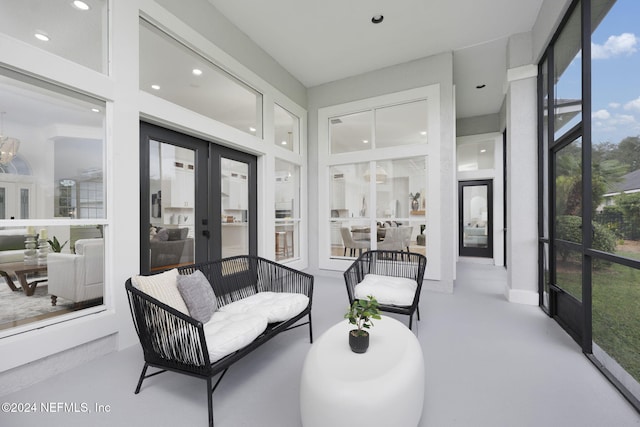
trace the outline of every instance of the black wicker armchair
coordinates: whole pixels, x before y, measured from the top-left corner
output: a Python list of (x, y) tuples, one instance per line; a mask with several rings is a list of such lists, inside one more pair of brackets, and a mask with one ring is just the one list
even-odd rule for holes
[(413, 314), (417, 311), (417, 317), (420, 321), (419, 304), (421, 291), (427, 260), (425, 256), (421, 254), (398, 251), (378, 250), (363, 252), (344, 273), (344, 277), (350, 305), (356, 298), (356, 286), (365, 280), (365, 276), (370, 275), (385, 276), (391, 278), (405, 278), (416, 282), (411, 304), (401, 305), (386, 303), (376, 295), (372, 295), (380, 301), (379, 309), (383, 311), (407, 315), (409, 316), (409, 328), (412, 329)]
[[(139, 393), (143, 380), (169, 370), (204, 379), (207, 387), (209, 425), (213, 426), (212, 394), (231, 365), (281, 332), (309, 324), (309, 340), (313, 341), (311, 317), (312, 299), (314, 278), (310, 275), (259, 257), (245, 256), (238, 256), (212, 262), (182, 267), (178, 269), (180, 274), (190, 274), (197, 270), (201, 271), (209, 281), (214, 291), (218, 308), (239, 300), (261, 292), (292, 293), (303, 294), (308, 297), (308, 305), (302, 312), (285, 321), (268, 324), (266, 330), (248, 345), (218, 360), (211, 362), (203, 324), (191, 317), (155, 299), (134, 286), (131, 279), (127, 280), (125, 286), (127, 291), (134, 324), (143, 350), (145, 362), (135, 392)], [(148, 367), (160, 368), (159, 371), (147, 374)], [(221, 374), (214, 385), (211, 377)], [(308, 315), (308, 321), (301, 323), (297, 322)]]

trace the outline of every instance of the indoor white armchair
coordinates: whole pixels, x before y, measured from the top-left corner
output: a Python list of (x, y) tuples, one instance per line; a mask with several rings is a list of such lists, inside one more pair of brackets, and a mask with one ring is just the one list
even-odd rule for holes
[(93, 239), (81, 239), (76, 241), (75, 246), (76, 254), (50, 253), (47, 259), (48, 291), (51, 296), (52, 305), (56, 305), (56, 301), (58, 297), (66, 299), (76, 303), (97, 299), (103, 297), (104, 279), (104, 243), (102, 237)]

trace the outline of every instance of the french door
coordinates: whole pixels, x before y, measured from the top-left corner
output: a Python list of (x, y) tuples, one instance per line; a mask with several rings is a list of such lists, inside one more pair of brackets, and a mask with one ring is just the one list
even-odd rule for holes
[(549, 292), (549, 309), (552, 316), (581, 344), (584, 332), (583, 286), (585, 271), (583, 241), (583, 208), (582, 183), (584, 174), (582, 161), (583, 149), (582, 138), (578, 131), (569, 134), (551, 149), (550, 177), (552, 216), (551, 262)]
[(493, 258), (493, 205), (492, 194), (493, 180), (477, 180), (475, 181), (460, 181), (459, 184), (459, 255), (461, 256)]
[(140, 228), (141, 256), (140, 269), (143, 274), (235, 255), (257, 254), (257, 180), (257, 159), (253, 156), (141, 121), (140, 134), (141, 171)]

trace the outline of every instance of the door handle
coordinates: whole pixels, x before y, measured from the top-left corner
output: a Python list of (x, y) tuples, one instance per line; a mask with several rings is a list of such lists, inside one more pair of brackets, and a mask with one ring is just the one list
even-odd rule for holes
[(202, 231), (202, 235), (208, 239), (210, 238), (210, 231), (205, 229), (205, 230)]

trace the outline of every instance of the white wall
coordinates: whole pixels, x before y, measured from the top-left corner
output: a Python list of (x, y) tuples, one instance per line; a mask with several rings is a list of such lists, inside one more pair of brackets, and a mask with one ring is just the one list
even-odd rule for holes
[[(306, 145), (303, 140), (302, 154), (286, 152), (273, 143), (273, 114), (265, 110), (265, 140), (260, 140), (139, 91), (138, 74), (138, 41), (139, 13), (148, 13), (170, 24), (169, 28), (184, 32), (198, 43), (201, 51), (223, 59), (225, 66), (264, 94), (264, 105), (269, 106), (276, 102), (301, 118), (300, 126), (302, 135), (306, 135), (306, 89), (248, 39), (240, 36), (227, 23), (224, 32), (206, 30), (217, 14), (205, 0), (195, 0), (188, 8), (176, 2), (162, 1), (185, 18), (186, 23), (178, 20), (152, 0), (111, 1), (110, 24), (112, 28), (110, 74), (104, 75), (0, 34), (0, 63), (106, 101), (107, 157), (105, 174), (108, 194), (107, 215), (109, 223), (105, 227), (105, 304), (107, 309), (81, 318), (7, 336), (0, 340), (0, 393), (10, 392), (60, 372), (50, 368), (53, 363), (64, 371), (108, 352), (137, 344), (124, 286), (126, 280), (139, 272), (139, 142), (139, 122), (141, 117), (212, 140), (218, 140), (259, 155), (259, 193), (261, 244), (259, 253), (273, 252), (273, 232), (263, 231), (273, 229), (273, 196), (270, 184), (273, 180), (273, 166), (276, 156), (306, 167)], [(217, 48), (216, 44), (225, 45), (236, 56), (245, 59), (252, 69), (243, 65), (227, 53)], [(197, 27), (213, 39), (208, 41), (194, 33), (190, 26)], [(45, 167), (53, 180), (53, 164), (47, 165), (31, 165), (40, 170)], [(304, 207), (302, 215), (306, 217), (306, 197), (300, 202)], [(306, 175), (300, 184), (305, 195)], [(67, 363), (60, 364), (61, 354)], [(306, 247), (306, 232), (302, 240)], [(306, 261), (306, 250), (301, 254)]]
[(537, 159), (537, 94), (536, 66), (531, 66), (510, 70), (507, 98), (507, 246), (508, 261), (506, 297), (509, 301), (537, 306), (538, 298), (537, 243), (538, 239), (537, 220), (538, 198)]

